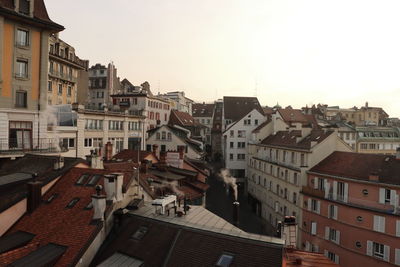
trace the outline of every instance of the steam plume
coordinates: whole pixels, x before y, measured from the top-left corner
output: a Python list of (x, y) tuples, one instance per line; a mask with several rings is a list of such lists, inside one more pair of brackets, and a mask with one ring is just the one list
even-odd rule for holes
[(238, 198), (238, 193), (236, 181), (236, 178), (231, 175), (229, 170), (227, 169), (221, 169), (221, 170), (218, 175), (226, 185), (231, 187), (234, 193), (235, 202)]

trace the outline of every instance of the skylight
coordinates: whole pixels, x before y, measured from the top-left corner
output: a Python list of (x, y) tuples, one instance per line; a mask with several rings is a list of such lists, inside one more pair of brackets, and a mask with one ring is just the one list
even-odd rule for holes
[(51, 203), (57, 196), (58, 198), (58, 194), (56, 193), (53, 194), (48, 198), (46, 202), (49, 203)]
[(67, 208), (73, 208), (75, 205), (79, 200), (79, 198), (75, 198), (73, 199), (68, 203)]
[(89, 186), (93, 186), (97, 184), (102, 175), (96, 174), (97, 175), (93, 175), (90, 179), (86, 185)]
[(78, 185), (82, 185), (86, 182), (90, 175), (88, 174), (83, 174), (83, 176), (82, 174), (78, 180), (77, 180), (76, 184)]
[(216, 264), (216, 266), (225, 267), (229, 267), (231, 264), (233, 260), (234, 256), (235, 255), (229, 254), (223, 253), (225, 254), (222, 254)]
[(130, 237), (133, 239), (137, 240), (141, 240), (146, 234), (148, 230), (148, 228), (144, 226), (142, 226)]

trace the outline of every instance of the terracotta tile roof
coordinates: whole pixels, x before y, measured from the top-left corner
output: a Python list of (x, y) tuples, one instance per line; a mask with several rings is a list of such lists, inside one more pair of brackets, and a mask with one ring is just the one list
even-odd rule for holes
[(278, 109), (277, 111), (281, 116), (283, 120), (287, 123), (300, 123), (305, 124), (309, 123), (309, 121), (306, 117), (302, 112), (302, 111), (298, 109), (286, 108), (284, 109)]
[[(113, 156), (113, 160), (121, 160), (126, 161), (130, 160), (133, 162), (138, 162), (138, 152), (139, 151), (135, 150), (126, 149), (121, 151), (120, 152)], [(140, 151), (139, 154), (139, 162), (140, 162), (145, 159), (154, 153), (147, 151)]]
[(230, 120), (234, 122), (240, 119), (254, 109), (256, 109), (262, 114), (264, 114), (262, 108), (259, 103), (258, 99), (255, 97), (236, 97), (226, 96), (223, 98), (224, 104), (224, 108), (223, 106), (224, 113), (224, 117), (226, 120)]
[(310, 134), (298, 142), (296, 141), (296, 137), (300, 137), (302, 133), (298, 130), (293, 130), (291, 131), (278, 131), (275, 135), (271, 135), (264, 139), (261, 143), (265, 145), (280, 146), (290, 148), (305, 149), (307, 150), (311, 148), (311, 142), (314, 141), (318, 143), (322, 142), (324, 140), (334, 132), (332, 131), (312, 130)]
[(311, 169), (310, 172), (315, 172), (323, 174), (368, 181), (370, 174), (376, 174), (379, 178), (379, 182), (389, 184), (400, 185), (400, 160), (397, 160), (395, 156), (372, 154), (367, 154), (347, 152), (341, 152), (335, 151)]
[(340, 266), (330, 260), (322, 254), (320, 253), (316, 253), (304, 251), (290, 249), (286, 249), (285, 253), (284, 254), (284, 261), (286, 261), (286, 267), (312, 267), (316, 266), (321, 267), (338, 267)]
[(183, 126), (181, 127), (194, 126), (199, 126), (200, 124), (195, 122), (194, 119), (189, 113), (183, 112), (176, 110), (171, 110), (170, 119), (169, 124)]
[(274, 109), (270, 107), (264, 107), (262, 108), (263, 110), (265, 115), (272, 115), (274, 113)]
[(189, 186), (181, 185), (178, 189), (182, 192), (184, 193), (185, 197), (189, 199), (189, 200), (193, 200), (198, 199), (202, 197), (203, 197), (203, 193), (202, 193), (195, 189)]
[[(146, 266), (215, 266), (220, 256), (224, 253), (230, 253), (235, 255), (231, 266), (244, 266), (249, 267), (256, 266), (271, 267), (282, 266), (282, 247), (274, 244), (207, 231), (159, 221), (152, 219), (134, 215), (127, 214), (123, 219), (123, 223), (120, 231), (116, 237), (101, 251), (96, 256), (92, 264), (97, 265), (118, 251), (128, 256), (142, 260)], [(130, 237), (141, 227), (146, 227), (147, 231), (141, 240), (136, 240)]]
[(192, 186), (205, 192), (206, 191), (207, 191), (210, 186), (207, 184), (202, 182), (196, 181), (191, 181), (193, 182), (188, 182), (188, 184), (192, 185)]
[(196, 103), (192, 105), (192, 113), (193, 117), (213, 117), (215, 104), (204, 104)]
[[(93, 213), (93, 209), (84, 209), (91, 201), (91, 197), (95, 192), (95, 186), (79, 186), (75, 184), (81, 175), (86, 174), (98, 174), (102, 175), (112, 173), (116, 171), (73, 168), (61, 178), (57, 182), (42, 198), (43, 202), (33, 213), (24, 215), (11, 229), (10, 232), (23, 231), (31, 233), (36, 235), (30, 243), (40, 243), (41, 246), (53, 243), (68, 247), (66, 251), (56, 264), (58, 266), (74, 265), (80, 258), (87, 247), (102, 227), (102, 223), (92, 224)], [(124, 172), (124, 185), (126, 186), (132, 177), (132, 173)], [(79, 201), (71, 208), (66, 208), (73, 198), (79, 198)], [(54, 194), (59, 194), (49, 203), (46, 201)], [(103, 184), (103, 179), (100, 179), (98, 183)]]
[(8, 265), (17, 260), (27, 255), (37, 249), (40, 245), (38, 242), (34, 242), (27, 245), (2, 254), (0, 254), (0, 266), (4, 266)]
[(43, 0), (35, 0), (34, 3), (34, 7), (33, 18), (30, 18), (24, 15), (19, 14), (19, 13), (14, 11), (14, 1), (12, 0), (0, 0), (0, 12), (4, 9), (8, 11), (7, 14), (11, 14), (15, 16), (19, 16), (22, 18), (32, 20), (32, 22), (38, 22), (45, 25), (50, 28), (55, 30), (60, 31), (64, 30), (64, 27), (52, 21), (49, 17), (45, 4)]

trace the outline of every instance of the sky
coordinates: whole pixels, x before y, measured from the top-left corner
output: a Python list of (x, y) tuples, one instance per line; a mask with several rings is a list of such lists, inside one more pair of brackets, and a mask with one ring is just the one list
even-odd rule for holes
[(346, 108), (366, 105), (383, 107), (391, 117), (400, 117), (400, 15), (400, 1), (378, 0), (374, 1), (364, 0), (201, 0), (45, 0), (49, 14), (52, 20), (63, 25), (66, 29), (60, 33), (60, 38), (75, 47), (77, 56), (90, 60), (90, 64), (115, 62), (120, 78), (126, 78), (136, 85), (149, 81), (153, 92), (184, 91), (187, 97), (200, 102), (210, 102), (224, 96), (257, 96), (261, 104), (272, 106), (278, 103), (284, 107), (290, 105), (295, 108), (321, 103)]

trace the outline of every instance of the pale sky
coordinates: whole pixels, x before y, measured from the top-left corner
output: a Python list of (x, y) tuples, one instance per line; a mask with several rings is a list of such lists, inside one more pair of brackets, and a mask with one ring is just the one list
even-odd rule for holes
[(90, 64), (115, 62), (120, 78), (128, 78), (133, 84), (138, 85), (147, 80), (151, 85), (153, 93), (182, 90), (193, 100), (210, 102), (223, 96), (257, 96), (262, 105), (274, 106), (278, 101), (281, 106), (291, 105), (296, 108), (308, 105), (322, 103), (344, 107), (363, 106), (367, 100), (370, 106), (382, 106), (391, 116), (400, 117), (400, 1), (336, 0), (332, 1), (324, 0), (140, 0), (45, 0), (51, 19), (67, 28), (59, 35), (63, 40), (75, 47), (78, 57), (90, 60)]

